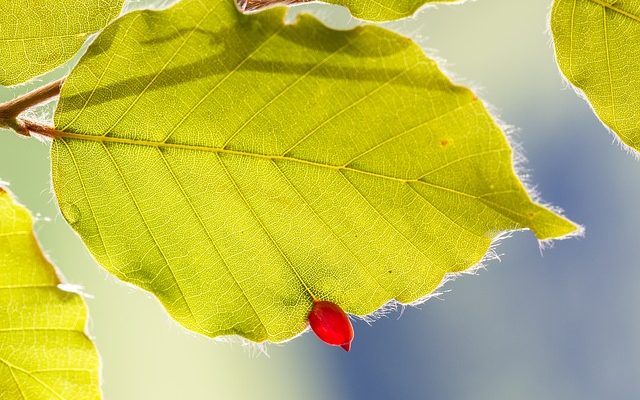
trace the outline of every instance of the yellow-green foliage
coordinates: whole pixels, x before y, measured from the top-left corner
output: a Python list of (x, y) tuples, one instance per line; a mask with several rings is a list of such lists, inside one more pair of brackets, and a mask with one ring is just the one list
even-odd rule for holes
[(585, 94), (600, 119), (627, 145), (640, 151), (640, 0), (556, 0), (553, 7), (551, 24), (559, 66), (568, 80)]
[(65, 62), (77, 52), (90, 34), (104, 27), (107, 23), (118, 15), (124, 0), (0, 0), (0, 85), (10, 85), (20, 83), (42, 74)]
[(460, 1), (461, 0), (320, 0), (325, 2), (344, 6), (348, 8), (353, 16), (364, 20), (375, 21), (387, 21), (399, 19), (413, 15), (418, 9), (427, 4), (448, 3)]
[(462, 271), (478, 263), (500, 231), (529, 228), (541, 239), (562, 237), (575, 231), (575, 225), (532, 201), (513, 172), (511, 150), (503, 133), (471, 90), (452, 84), (414, 42), (383, 29), (367, 26), (348, 31), (333, 31), (306, 15), (290, 26), (282, 23), (284, 9), (275, 9), (247, 17), (238, 13), (231, 1), (184, 0), (166, 11), (138, 11), (118, 20), (103, 32), (65, 83), (54, 122), (61, 135), (52, 145), (53, 183), (63, 214), (101, 264), (112, 273), (155, 294), (175, 319), (192, 330), (211, 336), (234, 333), (256, 341), (283, 341), (305, 330), (313, 298), (331, 300), (352, 314), (367, 315), (392, 299), (408, 304), (434, 291), (446, 273)]
[(58, 289), (60, 281), (53, 267), (43, 254), (33, 233), (31, 216), (25, 208), (14, 203), (10, 195), (0, 187), (0, 267), (0, 398), (4, 400), (91, 399), (100, 399), (99, 381), (99, 360), (95, 348), (84, 332), (87, 316), (85, 303), (80, 295)]

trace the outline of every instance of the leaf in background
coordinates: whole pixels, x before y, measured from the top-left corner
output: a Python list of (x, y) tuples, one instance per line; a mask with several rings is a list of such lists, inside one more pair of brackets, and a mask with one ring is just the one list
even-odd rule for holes
[(102, 33), (64, 85), (55, 120), (60, 136), (52, 145), (53, 181), (62, 212), (101, 264), (118, 277), (155, 293), (174, 318), (190, 329), (207, 335), (238, 334), (255, 341), (283, 341), (305, 330), (313, 297), (334, 302), (350, 314), (367, 315), (392, 299), (409, 304), (436, 289), (446, 273), (465, 270), (482, 259), (494, 237), (504, 230), (531, 228), (541, 240), (569, 235), (576, 226), (531, 201), (512, 169), (511, 151), (504, 135), (472, 92), (451, 83), (411, 40), (372, 25), (348, 31), (333, 31), (306, 14), (293, 25), (283, 24), (284, 8), (249, 16), (241, 15), (229, 1), (184, 0), (166, 11), (137, 11), (115, 22)]
[[(364, 20), (375, 21), (388, 21), (395, 20), (411, 16), (424, 5), (430, 4), (457, 2), (461, 0), (318, 0), (322, 2), (339, 5), (347, 7), (354, 17)], [(300, 4), (309, 2), (312, 0), (235, 0), (242, 11), (254, 11), (277, 4)]]
[(551, 26), (555, 43), (557, 59), (561, 70), (571, 83), (583, 92), (598, 116), (609, 128), (615, 132), (626, 145), (640, 151), (640, 0), (556, 0), (552, 9)]
[(90, 34), (102, 28), (119, 14), (124, 0), (0, 0), (0, 73), (0, 85), (10, 85), (21, 83), (46, 72), (70, 59), (80, 48)]
[(99, 359), (93, 344), (84, 332), (87, 317), (86, 306), (81, 296), (58, 288), (60, 281), (53, 267), (43, 254), (33, 233), (31, 216), (25, 208), (14, 203), (10, 195), (0, 187), (0, 398), (4, 400), (19, 399), (100, 399), (99, 382)]

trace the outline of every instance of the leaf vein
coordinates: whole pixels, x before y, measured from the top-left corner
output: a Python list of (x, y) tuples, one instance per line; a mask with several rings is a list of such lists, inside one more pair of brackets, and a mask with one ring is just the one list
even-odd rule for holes
[[(195, 316), (187, 299), (184, 294), (179, 281), (176, 276), (163, 250), (154, 235), (141, 209), (139, 204), (114, 157), (106, 145), (102, 143), (103, 148), (113, 164), (127, 190), (127, 192), (130, 196), (136, 209), (142, 220), (155, 246), (158, 250), (163, 258), (167, 268), (176, 284), (176, 286), (179, 290), (181, 299), (185, 302), (185, 304), (195, 323), (199, 325), (199, 322)], [(201, 327), (204, 331), (208, 331), (202, 327)]]
[(503, 149), (495, 149), (474, 153), (455, 159), (440, 166), (431, 170), (418, 178), (419, 181), (443, 169), (450, 167), (450, 166), (463, 161), (473, 158), (490, 154), (506, 152), (511, 151), (505, 148)]
[[(140, 91), (132, 103), (128, 107), (103, 135), (106, 136), (127, 116), (130, 111), (159, 77), (165, 71), (186, 45), (194, 34), (217, 7), (213, 7), (207, 11), (197, 24), (189, 31), (184, 40), (162, 67), (157, 71), (153, 77), (145, 87), (145, 88)], [(222, 2), (218, 3), (222, 5)]]
[(12, 377), (21, 396), (23, 400), (26, 400), (26, 397), (23, 392), (21, 386), (18, 381), (17, 377), (16, 377), (12, 367), (5, 363), (5, 364), (9, 370)]
[(379, 143), (371, 148), (356, 156), (344, 164), (345, 167), (348, 166), (358, 159), (372, 152), (388, 143), (401, 137), (407, 134), (447, 116), (469, 105), (475, 104), (475, 99), (470, 102), (459, 105), (452, 109), (448, 110), (413, 127), (403, 131), (388, 138)]
[(293, 265), (273, 237), (246, 198), (244, 194), (222, 160), (219, 154), (215, 154), (218, 161), (230, 182), (233, 186), (247, 208), (255, 220), (260, 226), (286, 263), (306, 290), (311, 299), (315, 301), (317, 298), (307, 285)]
[[(9, 368), (14, 379), (19, 388), (20, 386), (13, 372), (14, 370), (23, 373), (28, 376), (34, 380), (50, 392), (57, 398), (60, 400), (66, 400), (62, 396), (47, 384), (29, 371), (12, 364), (4, 359), (0, 357), (0, 363), (4, 364)], [(23, 393), (23, 398), (26, 399), (26, 398)], [(22, 390), (20, 389), (21, 393), (22, 395)]]
[(634, 20), (638, 22), (640, 22), (640, 16), (635, 15), (629, 12), (619, 8), (615, 6), (615, 3), (612, 4), (607, 2), (603, 0), (589, 0), (604, 7), (612, 10)]
[(354, 258), (361, 267), (377, 284), (390, 298), (394, 298), (390, 291), (380, 283), (376, 276), (374, 276), (361, 259), (355, 253), (334, 230), (320, 215), (312, 206), (308, 199), (302, 195), (302, 194), (293, 183), (276, 162), (272, 160), (273, 164), (287, 182), (290, 187), (302, 201), (303, 201), (316, 217), (331, 233), (341, 244), (343, 248), (347, 250)]
[(301, 74), (298, 78), (288, 85), (275, 96), (266, 103), (238, 128), (225, 143), (224, 147), (240, 133), (244, 130), (249, 123), (265, 109), (272, 104), (279, 98), (307, 77), (314, 71), (325, 63), (339, 52), (343, 50), (352, 43), (348, 40), (347, 43), (333, 51), (320, 62), (314, 65), (303, 74)]
[(325, 120), (309, 132), (306, 134), (289, 148), (281, 154), (284, 157), (296, 148), (296, 147), (309, 138), (327, 124), (372, 96), (390, 84), (398, 78), (410, 71), (415, 67), (419, 65), (423, 65), (423, 63), (418, 63), (411, 67), (403, 70), (386, 81), (384, 83), (349, 105)]
[[(62, 130), (66, 129), (70, 126), (83, 114), (91, 100), (92, 99), (110, 67), (112, 62), (116, 58), (116, 54), (114, 53), (109, 58), (100, 76), (93, 87), (91, 92), (83, 105), (74, 118), (63, 127)], [(142, 14), (137, 14), (133, 19), (130, 24), (125, 33), (125, 37), (127, 36), (129, 31), (136, 21)]]
[[(269, 41), (283, 30), (285, 26), (283, 25), (266, 38), (266, 39), (249, 54), (245, 57), (230, 71), (207, 93), (199, 100), (197, 104), (190, 109), (169, 133), (162, 142), (167, 142), (168, 140), (175, 132), (204, 102), (210, 96), (215, 93), (220, 86), (240, 68)], [(229, 138), (223, 145), (224, 148), (231, 138)]]
[[(604, 38), (605, 52), (607, 63), (607, 70), (610, 95), (612, 111), (612, 122), (617, 125), (616, 108), (615, 102), (612, 71), (610, 58), (609, 39), (607, 21), (607, 7), (602, 7), (603, 15), (603, 28)], [(612, 126), (613, 129), (617, 131), (616, 127)]]
[(450, 217), (433, 204), (426, 196), (414, 188), (411, 184), (407, 184), (408, 187), (427, 203), (440, 214), (453, 223), (465, 231), (466, 231), (474, 236), (483, 240), (486, 240), (486, 238), (472, 231), (468, 228), (462, 225)]
[(429, 261), (429, 270), (435, 264), (429, 257), (408, 238), (376, 208), (362, 192), (359, 188), (353, 184), (344, 173), (340, 169), (339, 173), (360, 196), (386, 223), (389, 226), (401, 236), (404, 238), (407, 243), (425, 257), (426, 260)]
[(202, 218), (196, 209), (193, 203), (185, 191), (183, 186), (178, 179), (170, 164), (160, 148), (157, 149), (167, 169), (180, 190), (183, 197), (187, 202), (196, 218), (206, 234), (209, 241), (213, 247), (216, 253), (221, 260), (224, 266), (234, 282), (239, 289), (261, 324), (264, 328), (268, 336), (269, 334), (268, 328), (261, 318), (256, 309), (245, 292), (224, 258), (220, 252)]
[(86, 187), (85, 183), (80, 171), (75, 155), (66, 140), (61, 140), (64, 145), (67, 149), (71, 156), (72, 161), (81, 186), (91, 214), (91, 216), (96, 226), (98, 235), (106, 256), (109, 261), (111, 265), (113, 265), (111, 257), (107, 249), (105, 240), (100, 227), (100, 223), (98, 222), (89, 196)]

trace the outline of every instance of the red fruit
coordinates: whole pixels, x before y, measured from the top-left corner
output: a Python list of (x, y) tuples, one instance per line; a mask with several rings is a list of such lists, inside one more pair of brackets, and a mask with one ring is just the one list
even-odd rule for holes
[(309, 315), (309, 322), (313, 331), (321, 340), (330, 345), (342, 347), (345, 351), (349, 351), (354, 337), (354, 333), (352, 325), (346, 313), (337, 305), (328, 301), (314, 301), (313, 308)]

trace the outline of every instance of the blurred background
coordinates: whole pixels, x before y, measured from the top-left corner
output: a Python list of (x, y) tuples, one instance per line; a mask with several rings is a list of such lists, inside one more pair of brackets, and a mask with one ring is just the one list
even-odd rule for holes
[[(411, 19), (385, 25), (418, 41), (430, 55), (439, 58), (458, 81), (474, 86), (505, 123), (518, 127), (513, 139), (522, 146), (528, 159), (526, 167), (544, 200), (567, 210), (567, 216), (587, 227), (585, 238), (559, 242), (542, 252), (530, 232), (517, 233), (498, 247), (502, 262), (492, 262), (476, 276), (466, 276), (446, 285), (447, 293), (420, 306), (393, 313), (370, 326), (356, 321), (356, 339), (351, 353), (325, 346), (309, 333), (285, 345), (269, 345), (267, 356), (254, 347), (211, 340), (187, 332), (171, 320), (153, 297), (115, 280), (97, 265), (59, 214), (51, 194), (48, 145), (0, 131), (0, 179), (7, 181), (20, 201), (41, 217), (36, 228), (44, 248), (69, 282), (81, 285), (90, 296), (91, 331), (103, 359), (103, 388), (106, 400), (153, 399), (521, 399), (640, 399), (640, 313), (636, 312), (640, 299), (640, 247), (635, 236), (640, 228), (640, 162), (617, 145), (587, 106), (562, 80), (556, 68), (547, 28), (550, 1), (481, 0), (460, 5), (425, 8)], [(310, 4), (293, 11), (312, 11), (333, 27), (347, 27), (355, 23), (342, 8)], [(35, 87), (38, 83), (12, 89), (0, 89), (0, 99), (6, 99)], [(47, 75), (46, 80), (63, 76), (64, 68)], [(146, 2), (131, 2), (135, 8)]]

